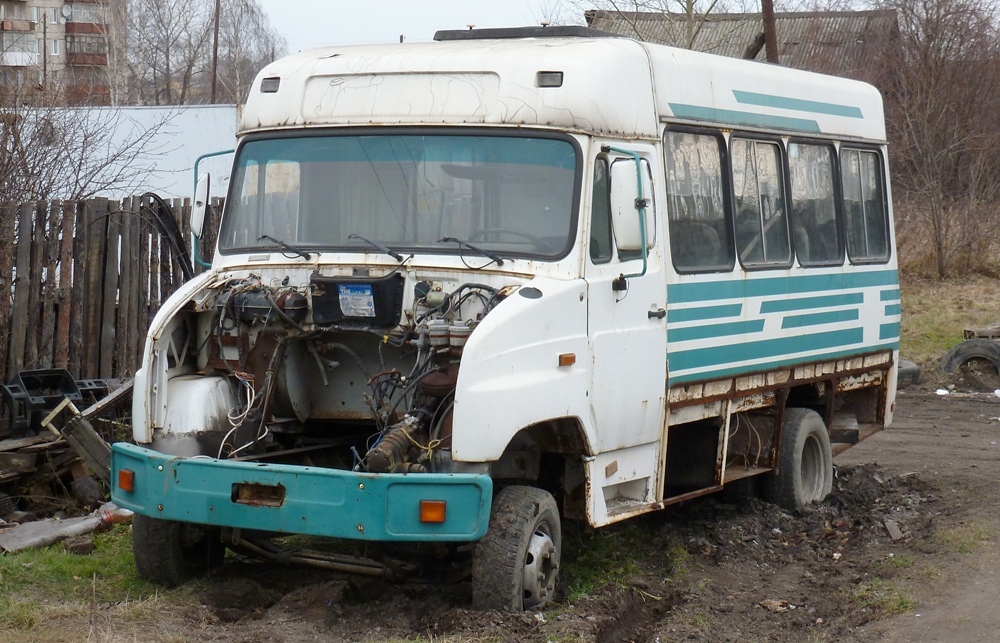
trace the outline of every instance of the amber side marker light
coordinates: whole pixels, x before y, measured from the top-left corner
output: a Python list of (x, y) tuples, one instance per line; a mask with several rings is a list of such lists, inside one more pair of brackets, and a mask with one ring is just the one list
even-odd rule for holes
[(122, 490), (128, 492), (134, 492), (134, 481), (135, 475), (133, 471), (126, 469), (120, 469), (118, 472), (118, 487)]
[(439, 500), (420, 500), (420, 522), (425, 523), (444, 523), (446, 515), (446, 502)]
[(576, 357), (575, 353), (565, 353), (558, 356), (558, 362), (560, 367), (570, 366), (576, 363)]

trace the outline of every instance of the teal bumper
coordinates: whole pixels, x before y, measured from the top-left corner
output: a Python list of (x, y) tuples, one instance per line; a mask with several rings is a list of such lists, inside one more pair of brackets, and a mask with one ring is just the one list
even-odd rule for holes
[[(489, 476), (472, 474), (372, 474), (313, 467), (171, 456), (130, 444), (119, 443), (112, 446), (112, 500), (120, 506), (145, 516), (200, 524), (268, 531), (378, 541), (473, 541), (482, 538), (487, 530), (492, 496), (492, 481)], [(426, 523), (419, 521), (420, 500), (445, 501), (446, 507), (444, 523)], [(133, 489), (130, 493), (118, 488), (120, 470), (133, 472)]]

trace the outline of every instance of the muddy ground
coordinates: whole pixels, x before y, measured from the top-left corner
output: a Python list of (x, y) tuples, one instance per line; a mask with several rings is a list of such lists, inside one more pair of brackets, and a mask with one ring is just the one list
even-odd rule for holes
[(948, 395), (937, 394), (940, 382), (899, 392), (894, 426), (838, 457), (835, 490), (824, 503), (791, 513), (751, 498), (709, 497), (597, 532), (566, 527), (565, 591), (556, 605), (540, 613), (504, 614), (472, 610), (468, 583), (445, 585), (395, 585), (311, 570), (291, 569), (231, 557), (219, 573), (198, 586), (195, 605), (150, 604), (140, 627), (123, 620), (121, 610), (89, 616), (89, 640), (183, 640), (256, 642), (428, 640), (439, 641), (933, 641), (995, 640), (1000, 629), (997, 576), (1000, 566), (1000, 398), (993, 391), (998, 382), (955, 379)]

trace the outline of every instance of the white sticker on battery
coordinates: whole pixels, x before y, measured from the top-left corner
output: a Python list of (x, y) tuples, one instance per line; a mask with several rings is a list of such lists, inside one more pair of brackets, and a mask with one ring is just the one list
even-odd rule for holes
[(358, 284), (354, 285), (344, 284), (338, 284), (339, 301), (342, 313), (347, 317), (375, 317), (375, 311), (373, 293), (373, 287), (369, 284)]

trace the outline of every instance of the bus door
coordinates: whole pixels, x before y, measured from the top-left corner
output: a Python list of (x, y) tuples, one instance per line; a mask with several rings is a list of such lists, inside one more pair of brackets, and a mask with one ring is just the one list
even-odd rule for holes
[(586, 278), (588, 285), (588, 331), (593, 359), (591, 395), (591, 410), (598, 437), (597, 452), (605, 452), (656, 442), (660, 437), (665, 408), (666, 354), (666, 289), (662, 258), (665, 233), (658, 222), (653, 176), (657, 176), (657, 158), (652, 147), (631, 146), (629, 150), (605, 146), (595, 160)]

